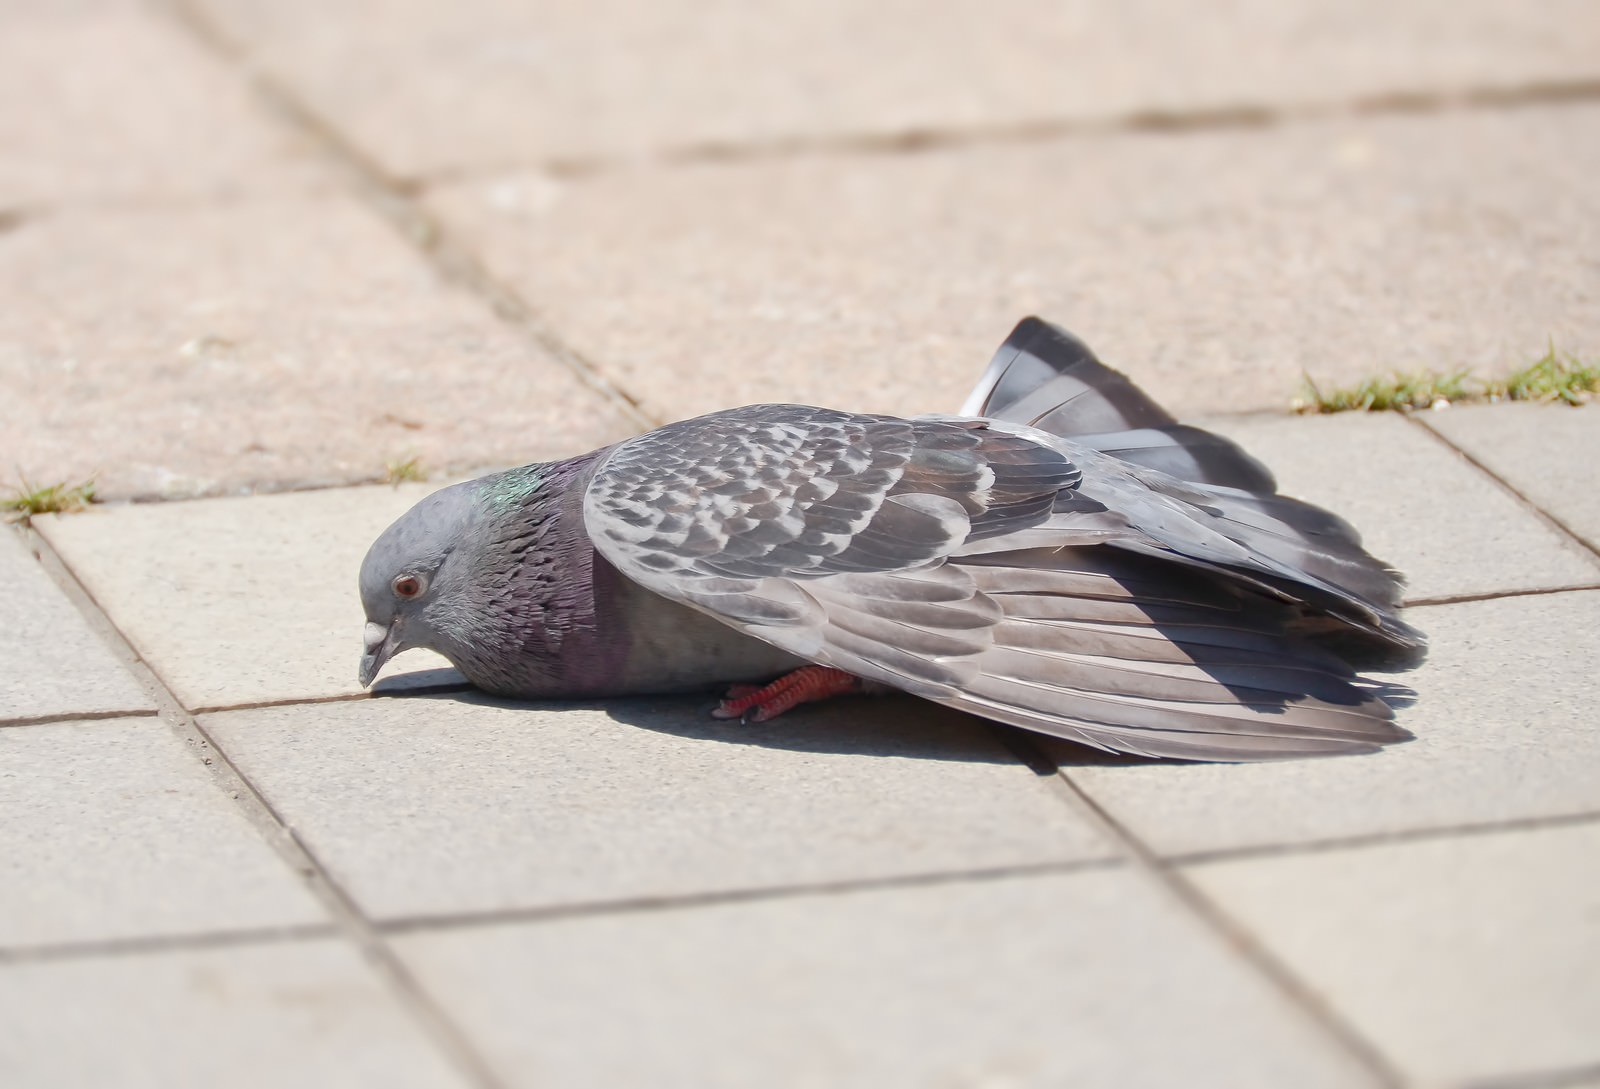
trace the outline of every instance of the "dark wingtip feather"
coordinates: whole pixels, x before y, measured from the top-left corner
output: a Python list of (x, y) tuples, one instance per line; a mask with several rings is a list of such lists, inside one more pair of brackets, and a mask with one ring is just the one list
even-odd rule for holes
[(986, 416), (1022, 423), (1065, 436), (1171, 425), (1177, 421), (1124, 375), (1101, 363), (1087, 345), (1069, 332), (1031, 315), (1018, 324), (998, 351), (961, 412), (966, 415)]
[(1227, 438), (1181, 424), (1124, 374), (1102, 363), (1085, 343), (1062, 328), (1030, 315), (1016, 326), (991, 361), (960, 413), (1019, 423), (1066, 438), (1140, 466), (1155, 469), (1180, 479), (1271, 494), (1276, 484), (1266, 467)]

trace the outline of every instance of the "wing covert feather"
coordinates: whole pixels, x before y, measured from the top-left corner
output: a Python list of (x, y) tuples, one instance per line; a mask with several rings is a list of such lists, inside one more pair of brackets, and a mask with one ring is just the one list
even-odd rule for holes
[(971, 536), (1045, 521), (1057, 494), (1078, 484), (1081, 474), (1065, 455), (1020, 436), (991, 431), (980, 421), (909, 420), (790, 405), (763, 405), (717, 413), (662, 428), (618, 445), (598, 466), (585, 494), (584, 521), (597, 546), (618, 568), (669, 598), (692, 592), (702, 578), (807, 580), (840, 573), (905, 570), (941, 560)]

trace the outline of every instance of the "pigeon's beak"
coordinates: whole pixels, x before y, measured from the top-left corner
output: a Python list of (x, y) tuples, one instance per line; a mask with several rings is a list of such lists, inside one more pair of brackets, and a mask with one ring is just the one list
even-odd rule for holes
[(367, 622), (364, 632), (364, 651), (361, 661), (359, 679), (363, 688), (370, 686), (383, 666), (397, 651), (399, 642), (397, 630), (400, 622), (398, 618), (387, 628), (377, 623)]

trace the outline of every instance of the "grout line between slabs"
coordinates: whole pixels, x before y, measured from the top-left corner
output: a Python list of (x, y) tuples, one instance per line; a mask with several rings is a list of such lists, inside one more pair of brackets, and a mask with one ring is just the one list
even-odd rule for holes
[(1572, 545), (1592, 563), (1600, 562), (1600, 548), (1592, 545), (1574, 530), (1519, 490), (1505, 478), (1469, 452), (1449, 439), (1447, 435), (1433, 427), (1415, 413), (1402, 413), (1403, 417), (1411, 424), (1482, 473), (1546, 526), (1552, 529), (1565, 541)]
[(330, 932), (352, 943), (403, 1009), (410, 1013), (459, 1071), (481, 1089), (504, 1089), (504, 1083), (479, 1054), (464, 1033), (424, 989), (355, 902), (277, 810), (181, 702), (79, 580), (48, 540), (34, 533), (31, 544), (43, 567), (103, 641), (155, 701), (160, 719), (211, 774), (218, 788), (237, 802), (244, 815), (282, 859), (299, 876), (334, 921)]
[(131, 710), (104, 710), (51, 713), (36, 715), (0, 718), (0, 730), (57, 724), (67, 722), (101, 721), (128, 718), (139, 718), (158, 717), (158, 712), (150, 707)]
[(1251, 860), (1351, 850), (1444, 839), (1471, 837), (1585, 825), (1600, 822), (1600, 809), (1574, 813), (1534, 816), (1353, 835), (1321, 840), (1255, 845), (1175, 853), (1160, 856), (1168, 866), (1184, 866), (1241, 860)]
[(494, 315), (575, 375), (582, 384), (636, 425), (648, 430), (662, 424), (642, 407), (640, 401), (607, 375), (603, 367), (566, 342), (514, 288), (494, 275), (474, 252), (454, 241), (441, 222), (421, 205), (416, 191), (388, 173), (280, 81), (249, 63), (244, 50), (190, 0), (163, 0), (175, 22), (227, 64), (235, 68), (267, 110), (307, 140), (350, 181), (355, 195), (413, 246), (441, 278), (480, 298)]
[(0, 966), (4, 965), (95, 957), (155, 954), (159, 953), (288, 943), (341, 937), (338, 929), (332, 923), (280, 927), (78, 941), (0, 948)]
[(423, 170), (395, 181), (407, 193), (515, 171), (540, 171), (557, 178), (590, 177), (643, 164), (669, 167), (708, 164), (746, 164), (815, 156), (871, 155), (876, 156), (906, 155), (953, 149), (1036, 144), (1075, 138), (1151, 134), (1182, 134), (1271, 129), (1332, 119), (1432, 115), (1582, 104), (1600, 101), (1600, 80), (1576, 78), (1456, 89), (1377, 92), (1346, 99), (1283, 105), (1243, 103), (1193, 107), (1136, 109), (1102, 116), (1052, 117), (964, 126), (922, 125), (893, 130), (789, 135), (743, 141), (708, 140), (659, 146), (642, 159), (616, 153), (529, 158)]
[(1600, 582), (1590, 582), (1564, 586), (1488, 591), (1412, 599), (1402, 603), (1405, 609), (1434, 607), (1510, 598), (1545, 596), (1600, 590)]
[[(648, 914), (803, 898), (848, 896), (853, 894), (1024, 879), (1123, 868), (1126, 861), (1118, 856), (1098, 858), (790, 885), (571, 903), (395, 917), (371, 922), (376, 932), (395, 937), (446, 930), (459, 930), (506, 925), (547, 923), (586, 918)], [(290, 943), (344, 937), (336, 924), (306, 925), (79, 941), (0, 948), (0, 966), (18, 963)]]
[(1119, 868), (1125, 864), (1121, 857), (1106, 857), (889, 876), (701, 892), (474, 911), (397, 917), (376, 924), (386, 934), (405, 934), (445, 929), (559, 921), (569, 919), (688, 910), (718, 905), (756, 903), (797, 898), (845, 896), (869, 892), (991, 882)]
[(1580, 1066), (1468, 1080), (1462, 1084), (1461, 1089), (1576, 1089), (1581, 1086), (1589, 1086), (1600, 1080), (1600, 1062)]
[(289, 697), (224, 704), (203, 705), (194, 708), (189, 712), (196, 716), (220, 714), (242, 711), (303, 706), (316, 706), (357, 702), (368, 700), (380, 700), (477, 691), (470, 683), (463, 680), (430, 684), (421, 684), (401, 690), (357, 692), (348, 692), (329, 695)]
[[(1273, 987), (1287, 1003), (1369, 1073), (1385, 1089), (1401, 1089), (1406, 1080), (1381, 1051), (1270, 952), (1255, 937), (1212, 902), (1197, 887), (1121, 823), (1085, 791), (1062, 768), (1049, 775), (1052, 789), (1062, 801), (1087, 819), (1109, 841), (1116, 844), (1125, 857), (1176, 901), (1179, 907), (1230, 948)], [(1036, 773), (1057, 765), (1018, 731), (996, 729), (994, 735)]]

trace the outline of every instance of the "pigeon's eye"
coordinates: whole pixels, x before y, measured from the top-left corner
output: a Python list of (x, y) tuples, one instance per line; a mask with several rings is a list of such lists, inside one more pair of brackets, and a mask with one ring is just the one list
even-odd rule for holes
[(399, 597), (405, 599), (415, 598), (423, 592), (424, 586), (422, 579), (415, 575), (403, 574), (395, 578), (392, 585), (394, 593)]

